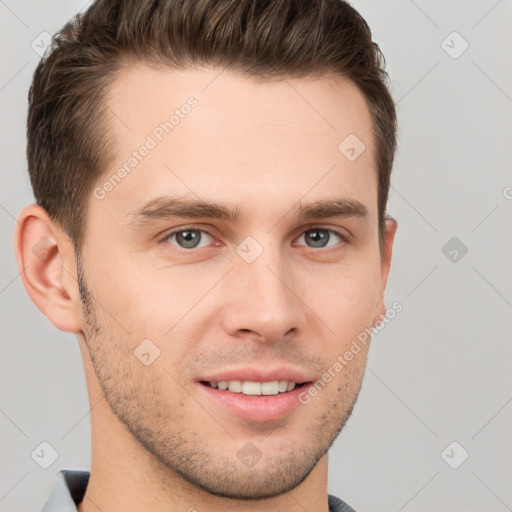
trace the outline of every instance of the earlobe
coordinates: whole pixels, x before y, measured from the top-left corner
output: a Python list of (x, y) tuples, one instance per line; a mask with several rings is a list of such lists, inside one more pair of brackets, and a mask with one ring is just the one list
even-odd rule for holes
[(76, 275), (74, 248), (68, 237), (49, 217), (45, 210), (37, 204), (33, 204), (24, 208), (19, 214), (15, 230), (14, 245), (18, 267), (25, 287), (32, 300), (37, 307), (58, 329), (68, 332), (81, 332), (80, 299)]

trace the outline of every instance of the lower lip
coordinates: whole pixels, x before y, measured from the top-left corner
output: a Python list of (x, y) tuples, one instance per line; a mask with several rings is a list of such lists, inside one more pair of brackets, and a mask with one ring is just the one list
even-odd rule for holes
[(241, 393), (236, 393), (228, 391), (223, 391), (198, 382), (201, 392), (205, 393), (207, 397), (217, 402), (234, 414), (243, 419), (258, 422), (266, 422), (280, 419), (287, 415), (296, 407), (301, 404), (298, 397), (300, 393), (307, 389), (307, 383), (290, 391), (273, 395), (260, 396), (258, 395), (245, 395)]

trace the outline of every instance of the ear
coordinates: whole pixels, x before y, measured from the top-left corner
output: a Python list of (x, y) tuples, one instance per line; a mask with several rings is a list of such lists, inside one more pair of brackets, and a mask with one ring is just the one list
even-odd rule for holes
[(51, 220), (46, 211), (40, 205), (33, 204), (26, 207), (20, 212), (15, 229), (14, 240), (14, 246), (18, 267), (25, 287), (33, 302), (44, 315), (60, 330), (68, 332), (82, 332), (80, 296), (78, 286), (74, 247), (71, 240), (61, 228)]
[(384, 317), (386, 313), (385, 301), (384, 296), (391, 264), (393, 244), (397, 228), (397, 222), (393, 217), (388, 216), (385, 221), (385, 230), (383, 236), (383, 248), (381, 256), (381, 284), (380, 297), (378, 305), (377, 317), (376, 321)]

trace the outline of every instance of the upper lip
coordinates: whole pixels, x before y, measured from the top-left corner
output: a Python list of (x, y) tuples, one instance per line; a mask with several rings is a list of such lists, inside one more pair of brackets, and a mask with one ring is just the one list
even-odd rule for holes
[(271, 369), (267, 368), (265, 369), (254, 367), (237, 368), (225, 369), (203, 375), (198, 379), (199, 381), (216, 382), (238, 380), (244, 381), (265, 382), (277, 381), (281, 380), (299, 383), (309, 382), (313, 380), (309, 375), (304, 372), (288, 367), (282, 367)]

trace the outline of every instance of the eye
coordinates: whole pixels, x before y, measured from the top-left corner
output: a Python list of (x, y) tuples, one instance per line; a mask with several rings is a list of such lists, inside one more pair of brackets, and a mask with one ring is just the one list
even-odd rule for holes
[[(336, 245), (336, 239), (338, 239), (342, 242), (345, 242), (345, 238), (337, 231), (330, 229), (320, 227), (316, 227), (306, 231), (300, 236), (298, 240), (304, 238), (309, 247), (316, 248), (320, 248), (331, 247)], [(329, 245), (333, 240), (335, 243)]]
[[(208, 246), (214, 238), (207, 231), (197, 228), (187, 228), (174, 231), (165, 235), (161, 242), (170, 244), (182, 249), (186, 252)], [(305, 231), (297, 240), (304, 238), (305, 244), (311, 248), (321, 249), (343, 244), (347, 241), (341, 233), (335, 230), (322, 227), (315, 227)]]
[(203, 240), (205, 236), (211, 238), (212, 238), (210, 234), (204, 230), (198, 229), (184, 229), (176, 231), (167, 234), (163, 240), (163, 242), (168, 242), (174, 238), (178, 246), (183, 249), (192, 249), (201, 248), (200, 244)]

